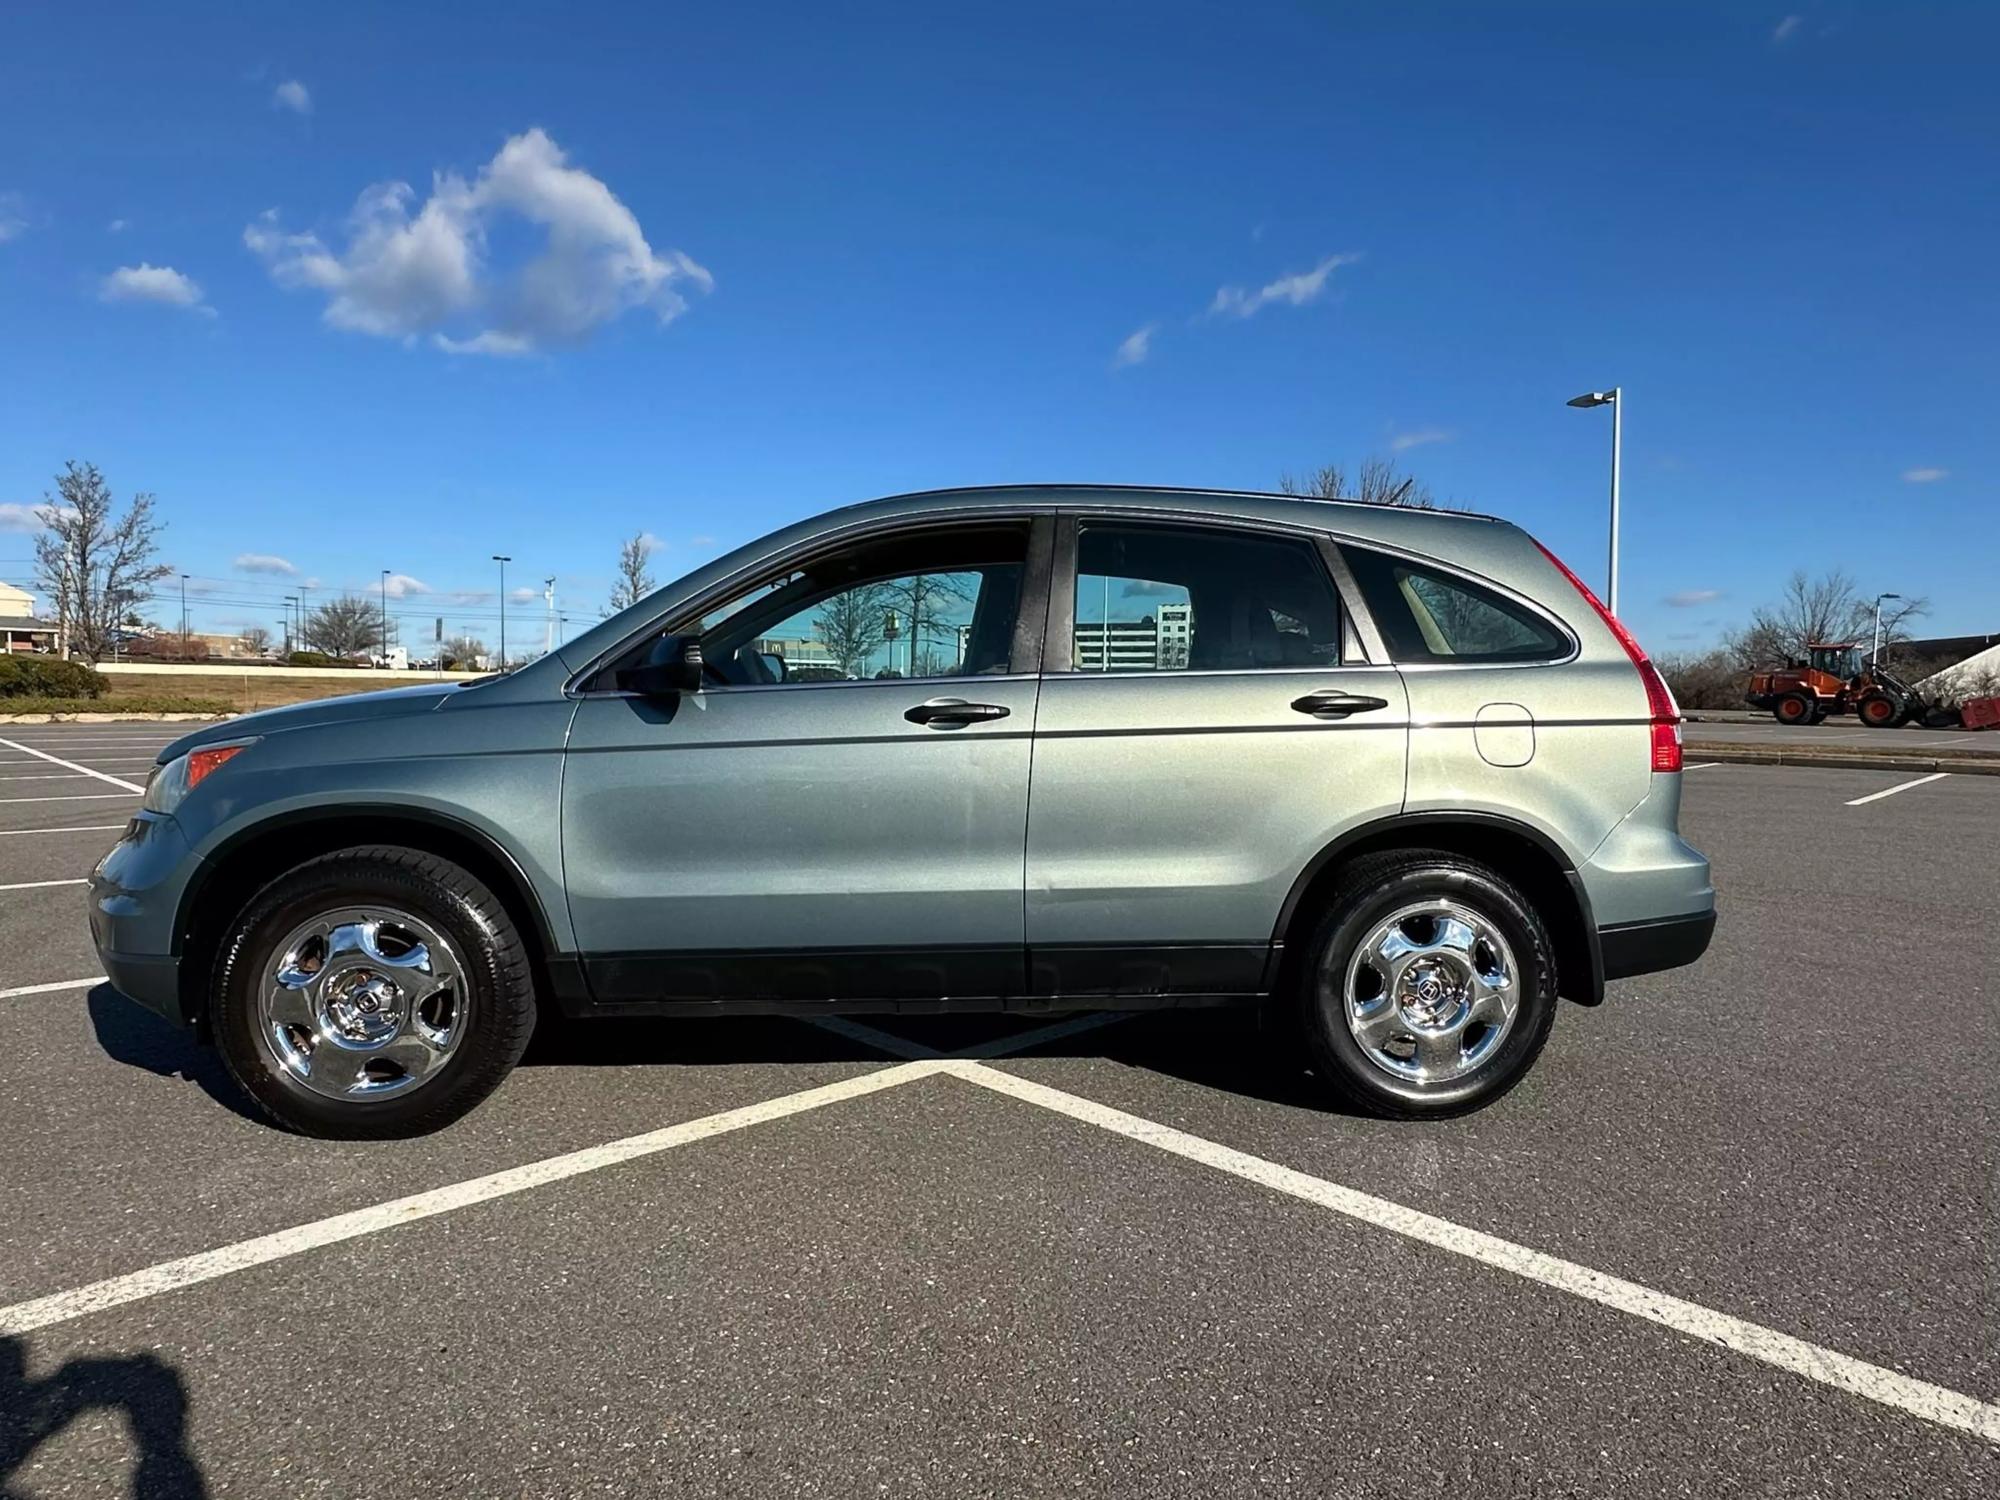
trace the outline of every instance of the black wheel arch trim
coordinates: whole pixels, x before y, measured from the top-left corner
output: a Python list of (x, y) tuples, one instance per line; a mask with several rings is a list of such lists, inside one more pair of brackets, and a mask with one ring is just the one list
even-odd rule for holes
[[(503, 876), (509, 888), (494, 894), (529, 920), (532, 949), (548, 980), (551, 995), (566, 1012), (583, 998), (582, 971), (573, 953), (561, 946), (534, 884), (511, 851), (476, 824), (427, 807), (391, 802), (342, 802), (279, 812), (236, 831), (216, 848), (205, 854), (180, 896), (172, 931), (172, 957), (178, 961), (189, 957), (188, 945), (201, 911), (201, 901), (232, 866), (232, 857), (266, 838), (288, 830), (330, 824), (370, 822), (380, 825), (401, 824), (435, 831), (475, 849)], [(202, 1022), (207, 1007), (189, 1008), (188, 984), (193, 977), (182, 971), (182, 1011), (193, 1021)], [(380, 826), (374, 834), (356, 831), (358, 842), (381, 842)]]
[(1570, 930), (1568, 943), (1552, 931), (1558, 952), (1559, 990), (1566, 997), (1588, 1005), (1602, 1003), (1606, 975), (1598, 928), (1589, 896), (1572, 859), (1552, 838), (1532, 825), (1506, 815), (1472, 810), (1440, 810), (1390, 814), (1345, 831), (1317, 853), (1296, 877), (1281, 907), (1273, 933), (1266, 988), (1278, 985), (1287, 936), (1308, 891), (1325, 872), (1364, 845), (1387, 837), (1455, 829), (1471, 830), (1521, 839), (1546, 856), (1560, 873), (1575, 905), (1576, 925)]

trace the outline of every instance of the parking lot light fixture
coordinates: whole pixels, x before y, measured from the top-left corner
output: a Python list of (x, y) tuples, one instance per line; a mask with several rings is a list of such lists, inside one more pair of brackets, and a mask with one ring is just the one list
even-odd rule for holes
[(387, 585), (390, 575), (390, 569), (381, 569), (381, 624), (378, 657), (386, 667), (389, 648), (389, 619), (387, 605)]
[(504, 673), (506, 669), (506, 604), (505, 565), (512, 560), (510, 555), (493, 554), (492, 559), (500, 565), (500, 583), (499, 598), (500, 602), (498, 670)]
[(1870, 661), (1871, 670), (1880, 652), (1881, 646), (1881, 631), (1882, 603), (1886, 600), (1901, 600), (1902, 596), (1898, 593), (1886, 592), (1877, 595), (1874, 604), (1874, 627)]
[(1570, 399), (1567, 403), (1570, 407), (1591, 408), (1609, 404), (1613, 409), (1607, 592), (1606, 605), (1613, 615), (1617, 615), (1619, 602), (1618, 569), (1620, 519), (1620, 478), (1622, 443), (1622, 416), (1624, 408), (1622, 388), (1614, 386), (1608, 390), (1587, 392)]

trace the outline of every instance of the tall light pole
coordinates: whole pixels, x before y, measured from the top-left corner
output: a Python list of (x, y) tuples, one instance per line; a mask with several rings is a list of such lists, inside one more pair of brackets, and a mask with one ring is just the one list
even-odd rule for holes
[(1606, 606), (1613, 615), (1617, 615), (1619, 598), (1618, 571), (1620, 517), (1620, 478), (1622, 447), (1622, 421), (1623, 407), (1622, 388), (1614, 387), (1606, 391), (1591, 391), (1573, 398), (1567, 404), (1573, 407), (1588, 408), (1609, 404), (1613, 409), (1607, 599)]
[(189, 626), (186, 593), (189, 574), (180, 573), (181, 601), (181, 619), (180, 623), (181, 645), (181, 658), (185, 661), (189, 650)]
[(288, 657), (292, 650), (302, 648), (302, 630), (295, 636), (293, 629), (293, 620), (295, 609), (299, 601), (297, 595), (283, 596), (287, 611), (285, 619), (285, 632)]
[(1871, 667), (1879, 655), (1881, 643), (1881, 607), (1884, 600), (1899, 600), (1903, 597), (1897, 593), (1883, 593), (1876, 596), (1874, 607), (1874, 628), (1870, 662)]
[(389, 619), (387, 605), (387, 583), (390, 576), (390, 569), (382, 569), (381, 574), (381, 605), (380, 658), (386, 665), (389, 649)]
[(499, 655), (498, 668), (503, 674), (506, 669), (506, 605), (505, 564), (512, 560), (511, 556), (495, 554), (491, 558), (500, 565), (500, 590)]

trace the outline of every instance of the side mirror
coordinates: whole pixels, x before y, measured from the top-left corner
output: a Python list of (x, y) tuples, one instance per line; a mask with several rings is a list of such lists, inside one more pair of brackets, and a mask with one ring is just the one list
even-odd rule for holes
[(698, 636), (665, 635), (656, 641), (641, 664), (623, 669), (617, 675), (618, 686), (623, 690), (648, 696), (663, 697), (700, 691), (703, 677), (703, 656)]

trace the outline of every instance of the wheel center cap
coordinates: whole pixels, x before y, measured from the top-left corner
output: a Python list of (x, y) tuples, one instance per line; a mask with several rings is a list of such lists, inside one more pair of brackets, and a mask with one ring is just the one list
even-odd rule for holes
[(1451, 1021), (1460, 1005), (1464, 987), (1458, 975), (1441, 960), (1427, 959), (1414, 964), (1404, 977), (1400, 999), (1400, 1006), (1410, 1024), (1428, 1028), (1436, 1028)]
[(384, 1042), (400, 1030), (402, 1019), (402, 994), (400, 988), (387, 976), (371, 969), (354, 969), (327, 980), (325, 992), (327, 1016), (334, 1028), (345, 1038), (363, 1044)]

